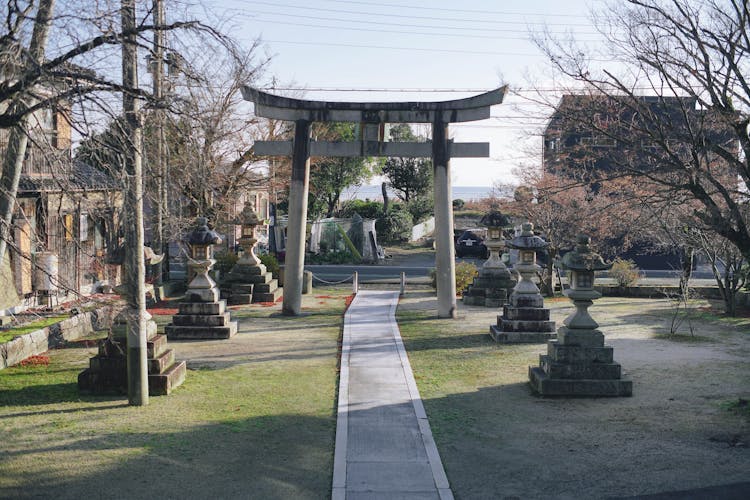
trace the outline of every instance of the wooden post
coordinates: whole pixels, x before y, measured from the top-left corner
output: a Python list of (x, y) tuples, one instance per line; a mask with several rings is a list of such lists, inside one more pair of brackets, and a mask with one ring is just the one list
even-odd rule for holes
[[(128, 135), (126, 170), (128, 185), (125, 190), (126, 244), (125, 279), (127, 284), (127, 363), (128, 397), (130, 405), (147, 405), (149, 400), (147, 366), (147, 316), (145, 304), (145, 279), (143, 199), (142, 144), (142, 130), (139, 113), (139, 101), (126, 89), (138, 87), (136, 35), (132, 33), (124, 37), (122, 46), (123, 96), (123, 108)], [(122, 0), (121, 9), (122, 31), (134, 30), (136, 23), (135, 0)]]
[(301, 302), (304, 266), (307, 207), (309, 185), (310, 163), (309, 145), (310, 139), (310, 120), (296, 120), (295, 125), (295, 134), (293, 147), (292, 170), (289, 198), (289, 214), (288, 222), (282, 314), (295, 316), (301, 314)]
[(436, 275), (439, 318), (457, 318), (455, 271), (455, 252), (453, 236), (453, 216), (451, 196), (450, 165), (447, 138), (448, 134), (447, 126), (440, 115), (436, 113), (436, 118), (432, 128), (432, 156), (434, 172), (434, 198), (436, 241)]

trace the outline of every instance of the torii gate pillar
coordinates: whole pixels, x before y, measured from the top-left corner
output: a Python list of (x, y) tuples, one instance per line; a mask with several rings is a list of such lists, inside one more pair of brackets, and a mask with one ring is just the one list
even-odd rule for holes
[(454, 227), (451, 194), (450, 160), (448, 152), (448, 134), (447, 125), (440, 120), (436, 120), (432, 127), (432, 155), (434, 175), (434, 204), (436, 239), (436, 282), (438, 294), (438, 318), (457, 318), (455, 269), (455, 250), (453, 237)]
[(296, 120), (292, 159), (292, 171), (290, 188), (284, 280), (283, 287), (283, 295), (282, 314), (289, 315), (299, 315), (301, 311), (301, 300), (303, 284), (304, 258), (305, 254), (304, 250), (305, 242), (310, 169), (310, 120)]
[[(491, 106), (502, 102), (506, 91), (504, 87), (465, 99), (437, 102), (394, 102), (378, 103), (310, 101), (271, 95), (244, 85), (241, 89), (244, 99), (254, 102), (256, 116), (295, 122), (295, 141), (257, 141), (253, 147), (257, 155), (293, 155), (290, 192), (283, 306), (283, 314), (298, 316), (301, 312), (301, 300), (310, 162), (310, 156), (369, 157), (432, 157), (434, 170), (434, 195), (435, 199), (438, 318), (456, 318), (455, 252), (453, 238), (453, 215), (451, 195), (450, 157), (489, 157), (489, 143), (454, 143), (448, 139), (448, 127), (450, 123), (474, 121), (489, 118)], [(433, 138), (431, 143), (410, 143), (384, 142), (378, 133), (384, 123), (432, 123)], [(310, 126), (313, 121), (326, 122), (355, 122), (363, 125), (360, 141), (340, 143), (310, 140)]]

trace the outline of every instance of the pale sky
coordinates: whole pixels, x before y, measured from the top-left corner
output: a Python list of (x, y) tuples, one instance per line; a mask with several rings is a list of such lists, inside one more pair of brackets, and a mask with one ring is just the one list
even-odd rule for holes
[[(529, 32), (547, 23), (551, 32), (574, 32), (578, 38), (591, 40), (595, 36), (588, 17), (588, 5), (602, 3), (579, 0), (507, 0), (422, 1), (370, 0), (207, 0), (208, 8), (200, 15), (222, 19), (236, 37), (248, 44), (256, 37), (262, 37), (265, 51), (273, 57), (266, 79), (275, 76), (279, 86), (305, 87), (304, 97), (311, 99), (376, 101), (397, 100), (433, 101), (459, 98), (496, 88), (503, 82), (520, 89), (528, 86), (525, 74), (538, 75), (546, 65), (544, 57), (529, 40)], [(487, 186), (497, 181), (512, 182), (511, 170), (521, 163), (540, 164), (542, 147), (539, 133), (544, 125), (544, 115), (529, 116), (532, 108), (519, 97), (509, 96), (504, 104), (494, 107), (491, 120), (450, 126), (455, 141), (489, 141), (491, 159), (452, 159), (453, 186)], [(391, 89), (395, 92), (317, 91), (313, 89)], [(426, 92), (437, 89), (461, 90), (465, 92)], [(414, 89), (427, 90), (423, 92), (402, 92)]]

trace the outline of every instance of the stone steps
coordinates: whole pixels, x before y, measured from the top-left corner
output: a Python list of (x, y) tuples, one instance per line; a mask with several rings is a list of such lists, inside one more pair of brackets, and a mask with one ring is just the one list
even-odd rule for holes
[(150, 374), (148, 378), (149, 390), (149, 394), (154, 396), (171, 394), (172, 390), (180, 385), (185, 381), (187, 370), (186, 363), (184, 360), (173, 364), (166, 370), (162, 373)]
[(229, 339), (237, 333), (238, 329), (238, 325), (237, 321), (231, 321), (225, 326), (180, 326), (172, 324), (165, 326), (165, 332), (170, 340), (201, 340), (224, 339)]
[(283, 295), (283, 289), (277, 288), (271, 292), (265, 293), (254, 293), (253, 298), (253, 303), (264, 302), (275, 302)]

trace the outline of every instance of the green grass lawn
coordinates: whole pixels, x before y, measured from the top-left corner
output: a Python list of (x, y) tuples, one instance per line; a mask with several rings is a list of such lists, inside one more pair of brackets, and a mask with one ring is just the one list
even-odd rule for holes
[[(188, 359), (187, 382), (167, 397), (151, 397), (148, 407), (128, 407), (126, 398), (79, 396), (76, 387), (77, 374), (85, 367), (94, 349), (74, 348), (51, 351), (49, 366), (15, 367), (0, 371), (0, 497), (51, 496), (58, 498), (112, 497), (129, 498), (329, 498), (334, 448), (337, 371), (337, 342), (341, 329), (345, 292), (328, 291), (305, 297), (303, 307), (309, 314), (298, 319), (279, 316), (279, 307), (246, 306), (232, 312), (241, 322), (238, 336), (222, 341), (170, 342), (179, 359)], [(163, 325), (169, 317), (157, 317)]]
[(13, 328), (6, 330), (0, 331), (0, 343), (6, 342), (12, 340), (14, 337), (26, 334), (46, 327), (59, 322), (70, 317), (67, 315), (59, 315), (40, 319), (17, 328)]

